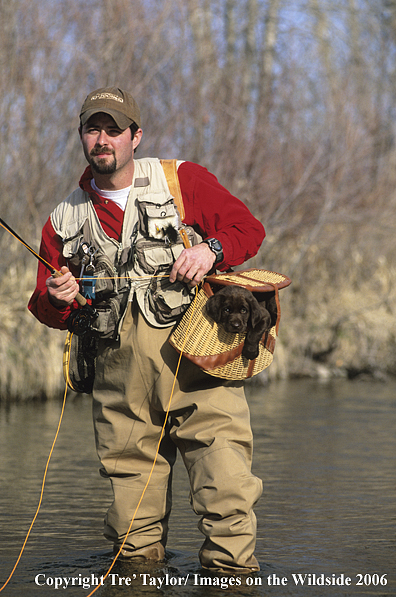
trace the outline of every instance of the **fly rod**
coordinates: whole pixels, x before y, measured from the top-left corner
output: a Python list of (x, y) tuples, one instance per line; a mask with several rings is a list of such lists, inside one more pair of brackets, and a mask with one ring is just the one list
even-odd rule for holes
[[(88, 303), (86, 299), (81, 293), (77, 293), (75, 300), (82, 309), (72, 312), (68, 322), (68, 329), (77, 335), (81, 335), (90, 329), (92, 322), (97, 316), (96, 310)], [(15, 238), (39, 260), (51, 273), (52, 277), (61, 277), (63, 274), (41, 256), (31, 247), (0, 217), (0, 225)]]

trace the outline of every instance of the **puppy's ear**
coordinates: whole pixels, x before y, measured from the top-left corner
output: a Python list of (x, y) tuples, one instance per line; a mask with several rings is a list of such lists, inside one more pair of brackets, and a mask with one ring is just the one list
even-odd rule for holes
[(251, 326), (253, 329), (259, 324), (263, 317), (263, 313), (261, 309), (260, 305), (257, 300), (254, 296), (255, 295), (251, 294), (248, 299), (249, 304), (250, 308), (250, 322)]
[(221, 311), (222, 297), (218, 292), (208, 299), (205, 306), (206, 312), (216, 323), (220, 323), (221, 317)]
[(270, 314), (271, 320), (271, 327), (272, 327), (276, 324), (278, 312), (277, 307), (275, 296), (273, 296), (268, 300), (266, 302), (266, 307)]

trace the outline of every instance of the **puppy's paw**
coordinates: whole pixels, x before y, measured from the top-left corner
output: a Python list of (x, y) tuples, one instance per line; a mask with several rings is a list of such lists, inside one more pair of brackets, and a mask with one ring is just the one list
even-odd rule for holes
[(252, 360), (256, 358), (259, 354), (259, 349), (258, 345), (254, 346), (245, 344), (242, 351), (242, 356), (246, 357), (247, 359)]

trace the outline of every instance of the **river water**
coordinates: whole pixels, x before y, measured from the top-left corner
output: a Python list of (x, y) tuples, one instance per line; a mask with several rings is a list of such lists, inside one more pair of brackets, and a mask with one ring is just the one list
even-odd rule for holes
[[(176, 465), (174, 484), (174, 502), (166, 562), (152, 565), (117, 563), (94, 595), (104, 597), (152, 595), (208, 597), (224, 594), (258, 596), (268, 595), (305, 597), (361, 595), (396, 596), (396, 436), (396, 383), (331, 381), (327, 383), (300, 380), (291, 382), (276, 382), (264, 387), (247, 386), (255, 440), (254, 473), (264, 480), (264, 492), (255, 510), (258, 518), (258, 537), (256, 554), (261, 566), (261, 572), (247, 577), (212, 575), (199, 568), (197, 554), (202, 538), (196, 527), (197, 520), (189, 505), (187, 476), (180, 461)], [(41, 508), (18, 567), (1, 595), (19, 597), (63, 595), (77, 597), (89, 595), (111, 564), (111, 548), (101, 535), (104, 512), (112, 499), (108, 482), (99, 476), (92, 429), (89, 397), (70, 397), (50, 465)], [(0, 590), (14, 566), (38, 503), (44, 469), (60, 415), (60, 403), (3, 404), (0, 409)], [(64, 586), (63, 578), (75, 578), (75, 586)]]

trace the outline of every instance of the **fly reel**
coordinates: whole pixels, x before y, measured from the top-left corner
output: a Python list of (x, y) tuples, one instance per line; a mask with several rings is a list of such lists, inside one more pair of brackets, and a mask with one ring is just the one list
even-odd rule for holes
[(69, 317), (67, 321), (67, 327), (70, 332), (79, 336), (83, 335), (92, 328), (92, 323), (98, 316), (97, 311), (90, 305), (87, 302), (81, 309), (77, 309), (72, 312)]

